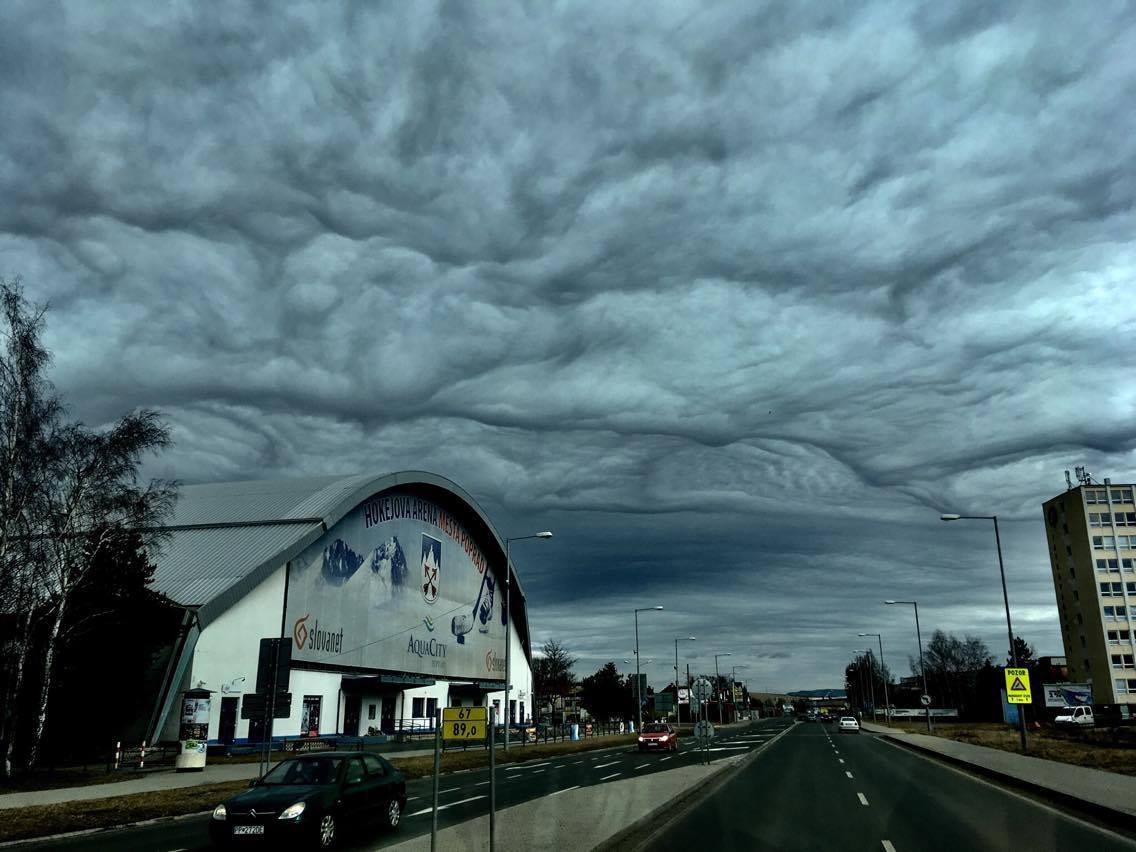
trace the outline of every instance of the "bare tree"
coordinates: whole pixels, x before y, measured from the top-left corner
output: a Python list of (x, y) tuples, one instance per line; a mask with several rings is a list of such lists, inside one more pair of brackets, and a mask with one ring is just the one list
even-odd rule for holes
[(35, 764), (45, 724), (56, 656), (63, 637), (60, 630), (75, 596), (81, 594), (92, 566), (106, 550), (120, 547), (127, 538), (141, 532), (146, 543), (160, 534), (160, 521), (173, 505), (174, 489), (169, 483), (138, 484), (137, 469), (142, 455), (168, 446), (169, 432), (156, 411), (142, 411), (126, 416), (107, 431), (92, 431), (77, 423), (59, 429), (47, 458), (46, 479), (34, 497), (32, 537), (41, 569), (38, 573), (42, 579), (40, 616), (46, 625), (41, 652), (43, 669), (35, 704), (36, 713), (27, 751), (27, 764)]
[(40, 602), (41, 578), (29, 547), (29, 510), (45, 478), (45, 462), (63, 408), (45, 374), (52, 357), (40, 342), (45, 308), (28, 304), (19, 281), (0, 282), (0, 308), (3, 314), (3, 351), (0, 355), (0, 614), (8, 623), (6, 633), (7, 647), (1, 647), (6, 661), (0, 704), (0, 748), (3, 752), (3, 776), (10, 776), (21, 694), (31, 643), (29, 639)]

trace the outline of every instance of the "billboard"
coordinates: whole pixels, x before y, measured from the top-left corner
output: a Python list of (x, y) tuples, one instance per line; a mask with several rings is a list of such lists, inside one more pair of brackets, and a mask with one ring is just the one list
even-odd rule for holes
[(460, 679), (504, 680), (504, 597), (477, 542), (453, 514), (421, 496), (387, 491), (357, 506), (291, 563), (287, 594), (287, 623), (291, 632), (293, 660), (375, 670), (389, 670)]
[(1060, 708), (1068, 706), (1092, 705), (1092, 692), (1091, 685), (1086, 683), (1060, 683), (1058, 684), (1043, 684), (1045, 699), (1045, 706), (1049, 708)]

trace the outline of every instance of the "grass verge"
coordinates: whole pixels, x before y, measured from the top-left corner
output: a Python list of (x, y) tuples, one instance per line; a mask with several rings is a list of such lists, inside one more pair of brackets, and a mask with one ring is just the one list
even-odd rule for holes
[[(1136, 749), (1126, 744), (1112, 745), (1090, 741), (1075, 732), (1042, 729), (1028, 731), (1029, 754), (1034, 757), (1128, 775), (1136, 775)], [(982, 724), (938, 724), (933, 728), (933, 735), (967, 743), (1014, 752), (1020, 751), (1020, 736), (1018, 729), (995, 723)], [(927, 734), (923, 724), (893, 723), (892, 728), (914, 733)]]
[[(87, 829), (108, 828), (163, 817), (171, 817), (210, 810), (218, 803), (247, 787), (248, 781), (234, 781), (161, 791), (47, 805), (0, 810), (0, 842), (22, 840)], [(579, 741), (531, 745), (496, 754), (497, 763), (501, 765), (631, 744), (636, 741), (633, 735), (616, 735)], [(446, 773), (488, 767), (488, 752), (480, 750), (442, 754), (441, 771)], [(433, 756), (399, 757), (394, 756), (387, 758), (410, 780), (429, 776), (433, 769)]]

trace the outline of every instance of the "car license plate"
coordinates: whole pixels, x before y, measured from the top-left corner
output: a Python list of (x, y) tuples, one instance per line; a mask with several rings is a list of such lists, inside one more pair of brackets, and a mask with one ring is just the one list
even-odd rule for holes
[(238, 825), (233, 827), (233, 835), (264, 835), (264, 825)]

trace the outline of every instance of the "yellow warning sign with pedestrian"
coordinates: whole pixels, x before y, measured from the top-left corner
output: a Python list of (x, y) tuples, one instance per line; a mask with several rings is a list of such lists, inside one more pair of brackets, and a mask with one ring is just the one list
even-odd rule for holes
[(1028, 670), (1024, 668), (1004, 668), (1007, 700), (1010, 704), (1027, 704), (1032, 702), (1032, 696)]

